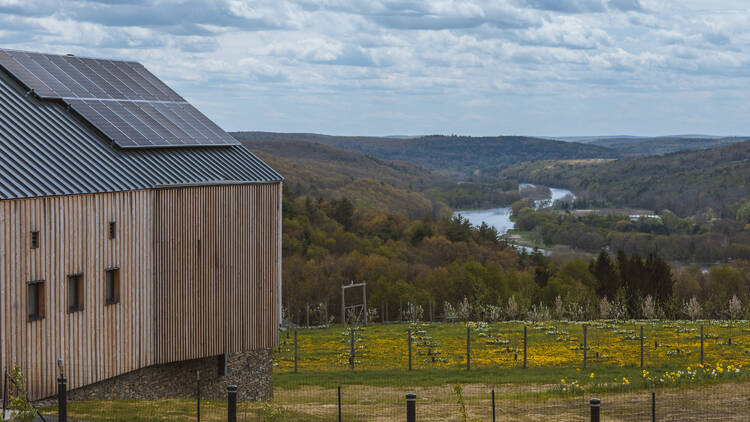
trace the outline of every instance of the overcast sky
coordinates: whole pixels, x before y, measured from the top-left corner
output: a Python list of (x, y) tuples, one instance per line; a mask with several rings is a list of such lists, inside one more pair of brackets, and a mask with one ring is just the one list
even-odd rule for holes
[(0, 47), (138, 60), (227, 130), (253, 130), (361, 135), (459, 134), (478, 135), (524, 134), (549, 136), (630, 134), (645, 135), (698, 133), (748, 135), (750, 131), (750, 2), (743, 0), (374, 0), (168, 1), (0, 0)]

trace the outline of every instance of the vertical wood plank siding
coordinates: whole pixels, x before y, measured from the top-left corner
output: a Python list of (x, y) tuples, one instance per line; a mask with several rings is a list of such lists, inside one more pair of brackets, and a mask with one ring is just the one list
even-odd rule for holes
[(156, 352), (155, 363), (163, 363), (256, 349), (274, 347), (277, 338), (281, 251), (280, 214), (281, 184), (215, 186), (157, 190), (155, 198), (154, 245), (156, 255), (155, 266)]
[[(70, 389), (79, 387), (154, 364), (269, 347), (276, 343), (281, 259), (280, 207), (281, 183), (269, 184), (192, 187), (0, 201), (0, 370), (5, 371), (17, 363), (27, 376), (30, 396), (34, 399), (55, 395), (58, 357), (64, 359)], [(44, 279), (44, 319), (27, 322), (27, 281)], [(67, 274), (83, 273), (84, 293), (83, 312), (67, 313)], [(120, 303), (105, 306), (105, 268), (120, 267)], [(39, 230), (40, 247), (32, 250), (30, 231)], [(108, 239), (108, 222), (116, 221), (116, 237)]]

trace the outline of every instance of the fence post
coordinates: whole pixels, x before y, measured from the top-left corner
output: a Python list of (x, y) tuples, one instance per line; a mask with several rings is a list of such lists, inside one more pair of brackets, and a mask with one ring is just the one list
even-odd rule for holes
[(355, 342), (354, 327), (353, 324), (350, 330), (350, 366), (353, 371), (355, 364), (354, 359), (355, 361)]
[(382, 300), (381, 303), (381, 323), (385, 323), (386, 321), (386, 315), (385, 304)]
[(200, 371), (197, 371), (197, 383), (196, 388), (197, 408), (197, 422), (200, 422), (201, 397), (200, 380)]
[(644, 370), (644, 329), (642, 325), (640, 328), (640, 368)]
[(524, 352), (523, 365), (523, 369), (527, 369), (527, 327), (528, 326), (524, 325), (524, 333), (523, 342)]
[(466, 340), (466, 357), (467, 371), (470, 371), (471, 369), (470, 357), (471, 355), (470, 330), (470, 326), (467, 325)]
[(495, 400), (495, 396), (494, 385), (492, 386), (491, 395), (492, 415), (492, 422), (496, 422)]
[(652, 392), (652, 422), (655, 422), (656, 420), (656, 407), (655, 392)]
[(600, 408), (601, 404), (600, 399), (596, 398), (592, 398), (591, 400), (590, 398), (590, 410), (591, 422), (600, 422)]
[(404, 322), (402, 320), (402, 302), (401, 298), (399, 298), (399, 302), (398, 317), (398, 322), (400, 323)]
[(230, 385), (227, 387), (228, 395), (228, 417), (227, 422), (237, 422), (237, 389), (238, 389), (236, 385)]
[(342, 422), (342, 405), (341, 392), (341, 388), (340, 383), (337, 388), (337, 392), (338, 400), (337, 399), (338, 407), (338, 422)]
[(406, 422), (416, 422), (416, 393), (407, 393), (406, 396)]
[(412, 344), (411, 329), (408, 329), (407, 335), (408, 347), (408, 370), (411, 371), (412, 369)]
[(310, 326), (310, 308), (309, 303), (306, 303), (306, 327), (309, 328)]
[(298, 335), (297, 330), (295, 327), (294, 334), (294, 374), (298, 373)]
[(702, 323), (700, 331), (700, 362), (702, 366), (704, 363), (704, 326)]
[(8, 374), (4, 370), (3, 375), (3, 380), (4, 378), (3, 387), (3, 392), (2, 415), (3, 419), (5, 416), (8, 400), (7, 402), (8, 387), (7, 389), (8, 378)]
[[(58, 422), (67, 422), (67, 380), (64, 374), (61, 374), (58, 378)], [(3, 417), (5, 416), (3, 413)]]
[(586, 369), (587, 365), (587, 327), (584, 323), (583, 328), (583, 368)]
[(389, 315), (388, 306), (388, 302), (385, 302), (384, 322), (388, 322)]

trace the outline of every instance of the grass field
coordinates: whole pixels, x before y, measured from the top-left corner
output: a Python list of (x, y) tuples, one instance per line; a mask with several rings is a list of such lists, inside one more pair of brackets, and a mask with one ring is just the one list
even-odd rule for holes
[[(750, 346), (750, 323), (718, 321), (684, 322), (661, 321), (587, 322), (587, 368), (583, 368), (583, 324), (570, 322), (527, 323), (527, 369), (523, 369), (523, 322), (509, 322), (489, 324), (470, 323), (471, 371), (466, 370), (466, 323), (373, 324), (356, 332), (355, 370), (349, 369), (349, 332), (342, 327), (298, 329), (298, 373), (293, 373), (293, 335), (283, 331), (274, 366), (274, 400), (269, 403), (240, 403), (239, 421), (337, 421), (337, 396), (341, 386), (342, 415), (344, 421), (379, 421), (404, 420), (404, 393), (415, 392), (418, 397), (418, 416), (421, 421), (463, 421), (462, 401), (468, 421), (491, 421), (491, 390), (495, 388), (496, 420), (547, 421), (587, 421), (589, 397), (601, 397), (604, 420), (650, 420), (651, 392), (656, 391), (658, 420), (745, 420), (750, 411)], [(195, 400), (167, 400), (159, 401), (100, 401), (72, 403), (69, 408), (72, 417), (93, 421), (195, 420)], [(226, 402), (208, 402), (203, 405), (201, 421), (226, 421)], [(407, 330), (412, 332), (413, 371), (408, 371)], [(640, 326), (644, 327), (644, 370), (640, 369)], [(700, 326), (704, 327), (704, 365), (700, 365)], [(458, 384), (463, 391), (459, 396), (455, 389)]]

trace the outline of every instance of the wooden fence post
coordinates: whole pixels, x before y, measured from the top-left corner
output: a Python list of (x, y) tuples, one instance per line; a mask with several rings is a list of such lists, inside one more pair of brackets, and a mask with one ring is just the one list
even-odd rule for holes
[(642, 325), (640, 328), (640, 368), (644, 370), (644, 329)]
[(466, 357), (467, 371), (471, 370), (470, 356), (471, 356), (470, 330), (470, 326), (467, 325), (466, 338)]
[(700, 362), (702, 366), (704, 363), (704, 326), (702, 323), (700, 330)]
[(528, 326), (524, 325), (524, 335), (523, 340), (524, 354), (523, 365), (523, 369), (527, 369), (527, 327)]
[(583, 368), (586, 369), (587, 367), (587, 327), (584, 323), (583, 328)]
[(412, 369), (412, 344), (411, 329), (408, 329), (407, 337), (408, 343), (408, 370), (411, 371)]
[(294, 374), (298, 373), (298, 341), (297, 330), (295, 327), (294, 334)]

